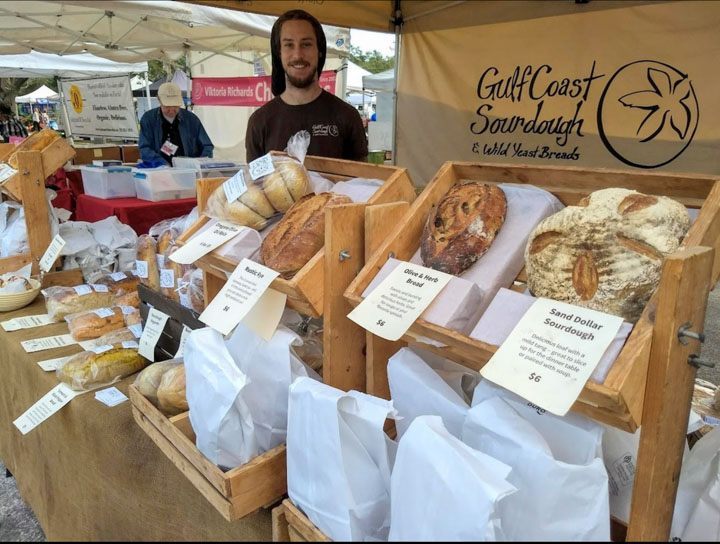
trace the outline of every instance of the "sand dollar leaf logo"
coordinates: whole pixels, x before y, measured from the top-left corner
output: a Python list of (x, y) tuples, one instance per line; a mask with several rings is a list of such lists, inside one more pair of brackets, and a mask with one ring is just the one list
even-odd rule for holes
[(651, 141), (660, 133), (668, 122), (681, 141), (684, 139), (690, 124), (691, 112), (685, 101), (691, 96), (691, 89), (687, 75), (683, 74), (673, 82), (670, 75), (664, 70), (653, 68), (647, 68), (647, 76), (651, 89), (633, 92), (622, 96), (618, 99), (621, 104), (626, 107), (642, 109), (649, 112), (639, 125), (636, 134), (640, 138), (640, 143)]

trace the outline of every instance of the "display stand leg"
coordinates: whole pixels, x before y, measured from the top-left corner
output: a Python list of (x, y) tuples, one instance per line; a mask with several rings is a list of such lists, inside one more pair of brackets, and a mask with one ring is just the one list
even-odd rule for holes
[[(390, 393), (387, 375), (387, 363), (390, 357), (408, 343), (401, 341), (392, 342), (366, 332), (366, 371), (367, 393), (390, 400)], [(405, 202), (396, 202), (368, 207), (365, 211), (365, 254), (366, 260), (375, 252), (398, 221), (409, 210), (409, 204)]]
[(21, 192), (26, 224), (33, 226), (28, 229), (28, 243), (32, 259), (32, 274), (39, 274), (39, 261), (51, 242), (51, 232), (48, 214), (48, 205), (46, 200), (42, 156), (40, 151), (18, 152), (18, 172), (22, 175), (21, 182)]
[(324, 289), (323, 315), (324, 319), (323, 342), (323, 381), (327, 384), (345, 391), (354, 390), (365, 391), (365, 331), (346, 317), (353, 308), (342, 295), (364, 264), (364, 236), (365, 204), (347, 204), (327, 208), (325, 214), (325, 238)]
[(655, 320), (643, 409), (641, 431), (630, 518), (627, 535), (627, 541), (667, 541), (670, 531), (693, 391), (696, 368), (688, 364), (688, 356), (701, 350), (698, 341), (690, 338), (685, 346), (679, 341), (678, 329), (686, 323), (691, 323), (691, 331), (700, 333), (704, 323), (714, 255), (714, 250), (706, 247), (696, 247), (677, 252), (666, 258), (658, 291), (663, 294), (659, 299)]

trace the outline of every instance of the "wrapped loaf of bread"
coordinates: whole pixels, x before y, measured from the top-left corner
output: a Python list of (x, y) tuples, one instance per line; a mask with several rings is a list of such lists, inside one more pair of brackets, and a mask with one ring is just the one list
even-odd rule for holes
[(130, 293), (137, 290), (138, 278), (131, 272), (117, 272), (100, 277), (95, 283), (95, 284), (107, 286), (109, 290), (113, 295), (120, 296)]
[(60, 381), (70, 385), (73, 390), (83, 391), (92, 389), (113, 383), (142, 369), (147, 365), (147, 360), (140, 356), (136, 348), (125, 348), (120, 343), (108, 350), (98, 353), (87, 351), (77, 354), (57, 370), (57, 376)]
[(306, 195), (310, 189), (310, 181), (308, 173), (304, 166), (297, 161), (289, 158), (282, 158), (273, 161), (274, 171), (264, 177), (262, 186), (265, 194), (275, 210), (283, 213), (288, 211), (292, 205)]
[(158, 391), (163, 375), (169, 370), (182, 364), (183, 359), (174, 359), (172, 360), (155, 363), (150, 365), (140, 372), (137, 377), (134, 384), (138, 389), (138, 391), (154, 405), (158, 408)]
[(423, 232), (421, 244), (421, 258), (425, 266), (454, 275), (459, 275), (486, 253), (504, 222), (507, 209), (507, 202), (504, 192), (499, 187), (476, 182), (468, 182), (453, 186), (432, 211), (428, 217)]
[(275, 226), (262, 243), (260, 250), (261, 263), (280, 273), (283, 278), (287, 279), (291, 278), (324, 246), (325, 236), (325, 210), (327, 206), (351, 203), (351, 199), (346, 196), (328, 192), (324, 192), (317, 195), (306, 195), (293, 205), (279, 223)]
[(10, 274), (4, 277), (0, 277), (0, 294), (11, 294), (22, 293), (33, 289), (33, 286), (29, 278), (17, 275)]
[(120, 344), (123, 342), (137, 341), (139, 339), (132, 330), (127, 327), (123, 327), (105, 334), (96, 340), (95, 345), (99, 346), (104, 345), (109, 345)]
[(138, 308), (140, 300), (139, 299), (139, 295), (137, 291), (133, 291), (120, 296), (115, 297), (115, 305), (120, 306), (128, 306)]
[(184, 274), (180, 284), (180, 287), (178, 292), (181, 305), (191, 309), (200, 314), (205, 309), (204, 298), (204, 286), (203, 271), (200, 269), (192, 269)]
[(73, 339), (78, 341), (98, 338), (109, 332), (125, 327), (125, 317), (120, 307), (108, 308), (106, 307), (92, 310), (72, 315), (66, 317), (66, 319), (70, 333)]
[(58, 139), (61, 139), (61, 135), (57, 131), (50, 129), (44, 129), (40, 131), (33, 133), (16, 147), (11, 152), (4, 161), (14, 169), (18, 169), (18, 153), (22, 151), (41, 151)]
[(157, 391), (158, 407), (165, 414), (171, 416), (188, 411), (189, 409), (186, 397), (186, 376), (184, 364), (179, 364), (168, 370), (164, 373)]
[(60, 321), (69, 315), (92, 309), (112, 306), (114, 297), (107, 287), (102, 285), (80, 285), (72, 287), (51, 287), (42, 291), (43, 294), (46, 298), (46, 308), (51, 320), (56, 321)]
[(139, 282), (154, 290), (159, 291), (160, 287), (159, 272), (157, 257), (157, 245), (154, 239), (148, 235), (142, 235), (138, 237), (136, 248), (136, 270)]
[(167, 297), (179, 302), (179, 295), (178, 288), (185, 273), (189, 270), (193, 269), (193, 265), (182, 265), (171, 260), (170, 256), (180, 248), (173, 241), (165, 251), (164, 256), (164, 265), (161, 271), (161, 293)]
[(249, 227), (261, 231), (267, 224), (267, 220), (278, 213), (270, 202), (261, 188), (256, 185), (249, 183), (245, 192), (238, 198), (232, 202), (228, 203), (226, 194), (222, 185), (217, 188), (209, 198), (205, 214), (210, 217), (220, 221), (228, 221), (234, 224)]
[(534, 296), (553, 299), (616, 315), (631, 323), (636, 322), (659, 282), (664, 256), (676, 250), (687, 232), (690, 222), (688, 213), (683, 205), (666, 197), (649, 196), (627, 189), (613, 188), (593, 192), (576, 206), (569, 206), (542, 221), (531, 234), (526, 247), (525, 258), (528, 287)]

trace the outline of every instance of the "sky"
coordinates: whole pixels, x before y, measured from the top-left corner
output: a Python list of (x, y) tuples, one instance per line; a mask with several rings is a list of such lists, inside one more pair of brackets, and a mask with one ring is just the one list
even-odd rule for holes
[(362, 30), (351, 29), (351, 35), (350, 42), (352, 46), (358, 47), (364, 52), (370, 52), (374, 50), (378, 51), (384, 56), (394, 56), (394, 51), (395, 35), (391, 33), (374, 32)]

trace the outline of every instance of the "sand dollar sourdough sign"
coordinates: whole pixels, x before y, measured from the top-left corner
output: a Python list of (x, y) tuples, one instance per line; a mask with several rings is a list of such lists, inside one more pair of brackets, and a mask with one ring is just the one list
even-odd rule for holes
[(561, 301), (619, 316), (632, 323), (638, 319), (650, 296), (659, 283), (663, 258), (678, 248), (689, 227), (689, 216), (683, 205), (666, 197), (649, 196), (630, 190), (613, 188), (594, 192), (580, 202), (578, 206), (569, 206), (542, 221), (530, 235), (525, 254), (528, 285), (533, 295)]
[(641, 60), (623, 66), (610, 78), (602, 94), (598, 105), (597, 122), (600, 136), (607, 149), (618, 159), (628, 165), (641, 168), (656, 168), (671, 162), (684, 152), (691, 142), (698, 126), (699, 110), (697, 98), (689, 75), (665, 63), (647, 60)]

